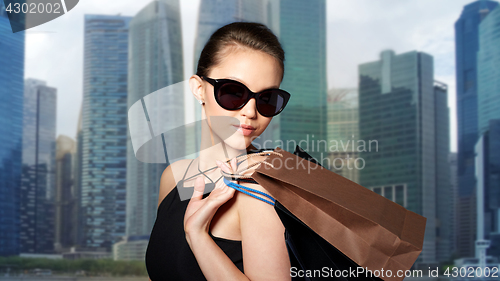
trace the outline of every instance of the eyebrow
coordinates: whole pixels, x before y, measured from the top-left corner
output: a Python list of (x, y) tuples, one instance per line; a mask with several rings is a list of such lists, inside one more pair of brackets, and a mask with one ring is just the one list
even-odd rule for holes
[[(248, 87), (247, 84), (240, 79), (236, 77), (232, 76), (230, 76), (225, 79), (230, 79), (235, 80), (239, 82), (240, 82)], [(268, 87), (262, 90), (273, 89), (279, 89), (279, 84), (278, 86), (274, 86)]]

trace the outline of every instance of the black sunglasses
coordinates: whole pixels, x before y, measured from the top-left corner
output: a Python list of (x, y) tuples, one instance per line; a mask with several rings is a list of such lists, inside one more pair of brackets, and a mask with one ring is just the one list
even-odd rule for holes
[(237, 110), (242, 108), (247, 104), (250, 99), (255, 97), (257, 110), (262, 116), (271, 117), (281, 113), (290, 98), (290, 94), (284, 90), (278, 89), (267, 89), (257, 93), (251, 91), (243, 84), (237, 81), (229, 79), (214, 79), (204, 76), (199, 76), (215, 87), (214, 90), (215, 99), (221, 107), (227, 110)]

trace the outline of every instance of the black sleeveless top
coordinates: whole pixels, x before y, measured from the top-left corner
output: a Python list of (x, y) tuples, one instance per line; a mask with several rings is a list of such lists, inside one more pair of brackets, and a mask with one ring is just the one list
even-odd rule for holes
[[(146, 266), (149, 276), (152, 281), (166, 280), (173, 280), (178, 281), (187, 280), (191, 281), (206, 280), (186, 240), (184, 228), (183, 224), (185, 211), (190, 200), (181, 201), (178, 189), (180, 188), (182, 192), (187, 192), (181, 198), (190, 198), (192, 194), (194, 187), (184, 188), (182, 185), (186, 174), (184, 174), (183, 180), (179, 181), (176, 187), (163, 199), (158, 208), (156, 220), (152, 230), (146, 253)], [(232, 240), (216, 237), (209, 233), (212, 238), (215, 242), (238, 268), (244, 273), (241, 241)], [(247, 152), (254, 153), (262, 151), (265, 149), (260, 149)], [(185, 171), (187, 172), (193, 160)], [(204, 199), (209, 193), (203, 195)], [(215, 185), (210, 188), (214, 189)]]

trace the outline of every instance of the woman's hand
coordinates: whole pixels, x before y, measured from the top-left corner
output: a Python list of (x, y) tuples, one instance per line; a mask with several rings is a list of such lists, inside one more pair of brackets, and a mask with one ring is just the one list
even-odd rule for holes
[[(204, 199), (202, 199), (204, 193), (205, 185), (203, 176), (199, 176), (195, 181), (193, 193), (190, 201), (187, 206), (184, 218), (184, 227), (187, 242), (191, 247), (191, 239), (196, 239), (202, 235), (208, 235), (211, 221), (219, 207), (221, 206), (233, 197), (235, 190), (229, 187), (221, 180), (217, 183), (213, 191)], [(217, 164), (221, 170), (228, 173), (232, 173), (237, 170), (237, 163), (235, 157), (231, 161), (231, 167), (227, 164), (217, 160)]]

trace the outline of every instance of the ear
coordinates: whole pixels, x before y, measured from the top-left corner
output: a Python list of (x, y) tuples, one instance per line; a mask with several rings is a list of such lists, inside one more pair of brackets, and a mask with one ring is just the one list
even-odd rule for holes
[(205, 102), (205, 98), (204, 89), (202, 82), (202, 79), (197, 75), (192, 75), (189, 80), (189, 84), (191, 91), (197, 100), (200, 101)]

